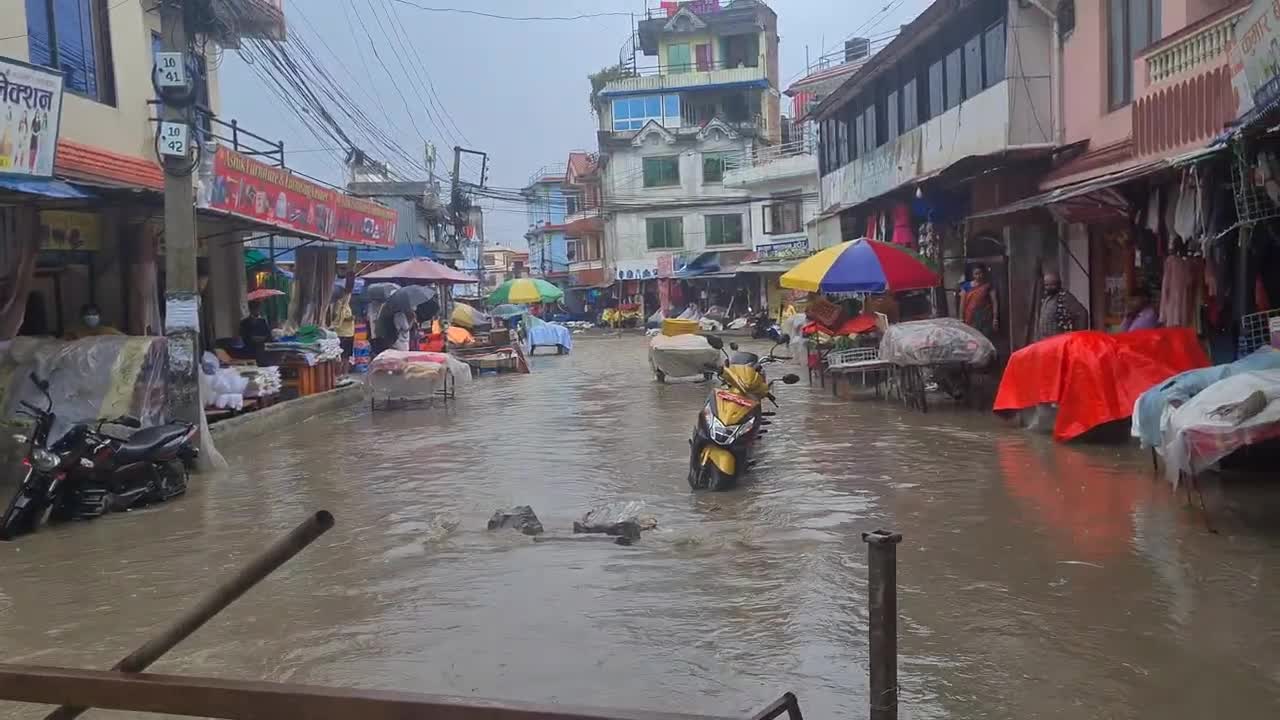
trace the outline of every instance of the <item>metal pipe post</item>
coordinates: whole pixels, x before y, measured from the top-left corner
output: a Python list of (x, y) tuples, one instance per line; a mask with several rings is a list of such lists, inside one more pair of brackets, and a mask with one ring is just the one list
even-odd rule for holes
[[(268, 548), (234, 576), (216, 588), (190, 609), (141, 646), (113, 666), (111, 670), (124, 673), (139, 673), (197, 630), (259, 582), (333, 527), (334, 519), (328, 511), (319, 511)], [(45, 720), (72, 720), (82, 714), (88, 708), (61, 706), (46, 716)]]
[(902, 534), (881, 530), (862, 534), (863, 541), (868, 544), (868, 590), (870, 653), (869, 671), (870, 679), (870, 720), (898, 720), (897, 649), (897, 605), (896, 548), (902, 539)]

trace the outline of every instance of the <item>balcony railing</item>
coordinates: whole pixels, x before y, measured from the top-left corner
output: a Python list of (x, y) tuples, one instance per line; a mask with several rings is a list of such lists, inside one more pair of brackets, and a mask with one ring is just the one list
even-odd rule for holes
[(759, 65), (755, 67), (715, 67), (705, 70), (698, 70), (696, 63), (688, 70), (683, 72), (670, 72), (667, 66), (637, 71), (636, 76), (617, 79), (606, 84), (601, 92), (601, 96), (621, 95), (678, 90), (685, 90), (731, 84), (761, 82), (766, 81), (765, 68)]
[(1213, 62), (1226, 60), (1226, 56), (1235, 38), (1235, 27), (1241, 15), (1248, 9), (1244, 6), (1206, 18), (1201, 24), (1190, 26), (1179, 33), (1174, 34), (1143, 54), (1145, 60), (1147, 85), (1156, 85)]
[(804, 136), (797, 140), (775, 145), (757, 146), (748, 151), (732, 154), (725, 158), (725, 171), (761, 166), (785, 158), (801, 156), (812, 156), (815, 150), (812, 140), (809, 136)]
[(541, 181), (553, 178), (559, 179), (563, 179), (567, 172), (567, 165), (563, 163), (545, 165), (533, 172), (529, 178), (528, 185), (533, 185)]

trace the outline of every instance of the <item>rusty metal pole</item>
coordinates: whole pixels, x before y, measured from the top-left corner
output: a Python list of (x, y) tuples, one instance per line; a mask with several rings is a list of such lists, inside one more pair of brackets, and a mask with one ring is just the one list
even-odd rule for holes
[[(217, 587), (194, 606), (137, 649), (114, 665), (111, 670), (126, 673), (139, 673), (145, 669), (270, 574), (330, 529), (334, 523), (334, 517), (328, 511), (319, 511), (264, 551), (233, 577)], [(63, 705), (47, 715), (45, 720), (73, 720), (88, 709)]]
[(898, 720), (897, 649), (897, 611), (896, 548), (902, 539), (902, 534), (881, 530), (862, 534), (862, 539), (868, 546), (868, 595), (870, 651), (869, 669), (870, 681), (870, 720)]

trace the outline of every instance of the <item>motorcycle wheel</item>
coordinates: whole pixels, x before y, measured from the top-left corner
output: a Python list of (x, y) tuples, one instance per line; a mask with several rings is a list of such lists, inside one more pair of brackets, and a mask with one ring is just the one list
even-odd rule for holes
[(147, 501), (156, 503), (166, 501), (185, 493), (188, 485), (188, 475), (186, 467), (181, 460), (173, 460), (155, 467), (156, 480), (151, 492), (148, 494)]
[(47, 502), (42, 502), (32, 497), (22, 487), (13, 497), (0, 522), (0, 540), (8, 541), (35, 531), (48, 514)]
[(704, 469), (704, 476), (706, 479), (706, 488), (710, 491), (714, 492), (727, 490), (731, 488), (733, 484), (732, 479), (724, 474), (714, 463), (709, 463)]

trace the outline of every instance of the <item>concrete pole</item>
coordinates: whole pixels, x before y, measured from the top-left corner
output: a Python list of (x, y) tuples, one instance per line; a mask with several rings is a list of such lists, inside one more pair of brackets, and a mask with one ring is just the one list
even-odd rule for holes
[[(202, 410), (197, 381), (200, 302), (197, 281), (197, 242), (192, 175), (184, 171), (191, 162), (186, 158), (167, 158), (164, 196), (166, 285), (165, 290), (165, 334), (168, 341), (169, 377), (168, 397), (170, 414), (174, 419), (199, 424)], [(182, 1), (161, 2), (161, 34), (164, 51), (190, 53), (188, 37), (184, 22)], [(166, 104), (162, 109), (163, 121), (189, 123), (184, 110)], [(194, 133), (190, 133), (191, 142), (195, 141)]]
[(878, 530), (862, 534), (863, 541), (868, 544), (868, 594), (870, 649), (869, 673), (870, 677), (870, 720), (898, 720), (897, 648), (897, 608), (896, 547), (902, 540), (902, 534)]

